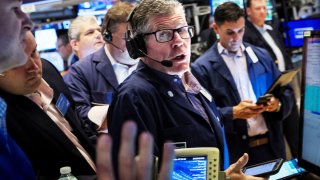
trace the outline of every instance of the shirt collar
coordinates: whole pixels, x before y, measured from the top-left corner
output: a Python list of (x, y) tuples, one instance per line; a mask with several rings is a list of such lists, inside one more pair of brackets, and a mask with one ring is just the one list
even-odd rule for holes
[(44, 107), (48, 107), (51, 103), (53, 99), (54, 93), (53, 89), (52, 89), (46, 81), (42, 78), (41, 82), (37, 90), (33, 93), (27, 94), (26, 96), (31, 99), (33, 98), (30, 98), (36, 94), (40, 94), (42, 101), (43, 105), (42, 103), (42, 108)]
[(106, 53), (106, 54), (110, 61), (112, 65), (116, 64), (117, 62), (112, 56), (109, 51), (107, 47), (105, 46), (104, 45), (104, 49)]
[(177, 75), (170, 75), (153, 69), (154, 73), (165, 83), (170, 85), (171, 87), (172, 85), (175, 87), (179, 86), (183, 86), (185, 91), (188, 92), (196, 94), (199, 93), (202, 88), (202, 87), (198, 81), (190, 71), (186, 71), (182, 76), (182, 78), (181, 78)]
[(261, 27), (257, 26), (258, 25), (253, 24), (255, 28), (261, 32), (263, 32), (269, 30), (273, 30), (272, 26), (271, 26), (267, 24), (265, 24)]
[[(222, 55), (222, 54), (226, 55), (230, 55), (229, 51), (221, 45), (220, 41), (217, 46), (219, 54)], [(243, 56), (245, 50), (245, 46), (242, 44), (241, 43), (240, 49), (237, 51), (236, 56), (241, 56), (239, 57)]]

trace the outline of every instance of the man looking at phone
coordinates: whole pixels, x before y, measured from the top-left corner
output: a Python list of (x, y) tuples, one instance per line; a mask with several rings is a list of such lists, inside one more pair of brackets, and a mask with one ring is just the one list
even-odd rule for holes
[(231, 163), (236, 161), (244, 152), (248, 153), (250, 158), (248, 164), (251, 165), (278, 158), (285, 158), (285, 151), (281, 121), (290, 114), (294, 102), (289, 98), (292, 92), (289, 88), (282, 90), (278, 90), (270, 100), (263, 104), (257, 105), (256, 100), (265, 93), (267, 89), (280, 74), (272, 59), (266, 50), (251, 45), (242, 41), (245, 29), (244, 11), (234, 3), (228, 2), (221, 5), (216, 9), (214, 14), (215, 22), (213, 26), (214, 30), (220, 36), (220, 40), (216, 43), (192, 65), (193, 72), (200, 82), (212, 95), (222, 115), (222, 122), (224, 123), (227, 141), (229, 147), (230, 159)]

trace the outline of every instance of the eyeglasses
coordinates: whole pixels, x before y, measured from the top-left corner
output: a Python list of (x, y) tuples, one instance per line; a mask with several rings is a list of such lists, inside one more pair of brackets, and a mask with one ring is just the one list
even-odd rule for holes
[(174, 36), (175, 32), (179, 32), (178, 33), (182, 39), (188, 39), (193, 37), (194, 35), (194, 27), (192, 26), (185, 26), (175, 29), (164, 29), (149, 33), (146, 33), (142, 35), (145, 36), (149, 35), (154, 34), (157, 42), (162, 43), (168, 42), (172, 40)]

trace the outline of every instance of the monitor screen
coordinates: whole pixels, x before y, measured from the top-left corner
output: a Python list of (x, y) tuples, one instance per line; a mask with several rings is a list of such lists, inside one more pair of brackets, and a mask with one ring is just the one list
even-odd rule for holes
[(99, 16), (100, 15), (104, 16), (106, 14), (107, 10), (111, 8), (113, 3), (113, 1), (107, 0), (92, 0), (94, 1), (86, 2), (78, 4), (78, 16), (91, 15)]
[(58, 52), (41, 52), (40, 55), (40, 57), (49, 61), (58, 69), (58, 71), (62, 72), (64, 69), (64, 63), (62, 58)]
[(287, 47), (302, 47), (303, 45), (303, 35), (304, 31), (316, 30), (320, 30), (320, 18), (315, 18), (317, 19), (303, 19), (299, 20), (289, 21), (287, 23), (283, 24), (285, 30), (287, 27), (288, 32), (287, 34), (288, 38), (286, 38), (286, 43)]
[(206, 179), (207, 169), (207, 157), (205, 156), (199, 156), (195, 157), (176, 157), (178, 158), (174, 159), (173, 170), (171, 179), (175, 180), (186, 179), (191, 179), (204, 180)]
[(304, 39), (302, 69), (301, 101), (300, 116), (300, 121), (299, 154), (298, 158), (299, 158), (298, 164), (305, 169), (314, 173), (320, 175), (320, 110), (320, 57), (320, 31), (308, 31), (304, 33)]
[(37, 45), (37, 50), (39, 51), (43, 51), (52, 50), (56, 49), (57, 38), (57, 34), (55, 29), (43, 29), (39, 30), (35, 30), (35, 37)]

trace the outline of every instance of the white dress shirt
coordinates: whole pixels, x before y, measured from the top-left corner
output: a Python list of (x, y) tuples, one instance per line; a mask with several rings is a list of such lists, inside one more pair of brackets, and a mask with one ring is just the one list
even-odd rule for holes
[(285, 71), (285, 64), (284, 57), (280, 49), (277, 45), (274, 40), (268, 32), (267, 30), (272, 30), (274, 29), (270, 26), (266, 24), (263, 25), (263, 27), (255, 26), (257, 25), (253, 24), (256, 29), (257, 27), (257, 29), (272, 49), (272, 50), (276, 56), (277, 60), (278, 69), (282, 72)]
[[(256, 102), (257, 100), (256, 96), (254, 93), (250, 79), (248, 74), (246, 58), (245, 53), (244, 54), (245, 49), (244, 45), (241, 45), (240, 49), (235, 53), (231, 53), (226, 49), (219, 43), (218, 44), (218, 51), (219, 53), (222, 57), (232, 75), (236, 85), (238, 92), (240, 96), (241, 100), (251, 100), (252, 102)], [(248, 134), (249, 136), (253, 136), (261, 134), (265, 134), (268, 130), (263, 116), (261, 114), (253, 118), (251, 118), (247, 119), (248, 129)]]

